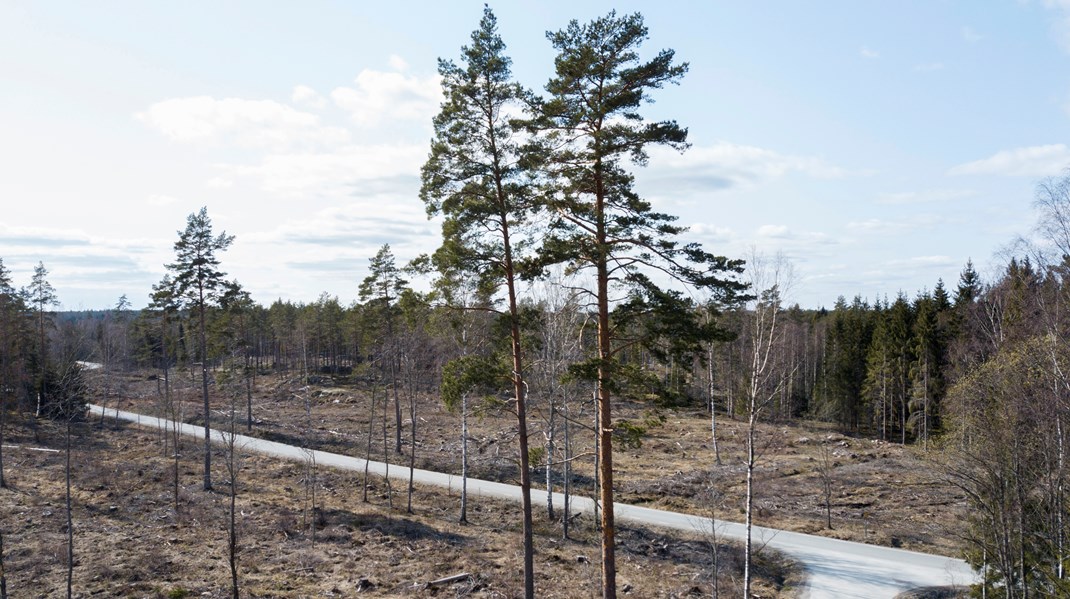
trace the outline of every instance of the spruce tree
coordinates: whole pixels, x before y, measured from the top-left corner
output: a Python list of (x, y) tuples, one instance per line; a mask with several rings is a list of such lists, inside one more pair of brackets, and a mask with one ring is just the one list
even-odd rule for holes
[(979, 297), (981, 290), (981, 285), (980, 278), (973, 265), (972, 260), (968, 260), (960, 276), (954, 299), (954, 306), (959, 309), (970, 304)]
[(26, 320), (26, 307), (22, 297), (13, 286), (9, 271), (0, 258), (0, 489), (7, 486), (4, 476), (3, 447), (7, 412), (15, 403), (16, 391), (20, 386), (24, 353), (21, 347), (23, 343)]

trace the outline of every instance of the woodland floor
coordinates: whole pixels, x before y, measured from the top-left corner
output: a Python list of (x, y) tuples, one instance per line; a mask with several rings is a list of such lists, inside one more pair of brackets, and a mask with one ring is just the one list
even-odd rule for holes
[[(239, 570), (243, 597), (344, 597), (359, 593), (374, 596), (513, 597), (521, 595), (518, 507), (483, 499), (469, 501), (469, 525), (457, 524), (459, 497), (436, 489), (416, 488), (412, 514), (405, 513), (405, 487), (394, 483), (390, 496), (381, 480), (374, 480), (368, 504), (362, 501), (361, 475), (318, 468), (312, 480), (306, 465), (247, 455), (238, 474)], [(102, 429), (95, 422), (76, 426), (72, 455), (75, 539), (74, 596), (181, 597), (229, 597), (229, 571), (226, 559), (226, 510), (230, 491), (221, 448), (214, 453), (214, 493), (201, 492), (203, 455), (198, 441), (183, 440), (178, 513), (174, 507), (171, 461), (156, 432), (110, 423)], [(950, 555), (960, 551), (954, 529), (965, 510), (962, 496), (940, 479), (938, 466), (921, 449), (844, 437), (824, 425), (762, 426), (757, 524)], [(723, 418), (718, 421), (722, 466), (714, 467), (706, 412), (658, 410), (622, 401), (617, 414), (648, 427), (640, 448), (617, 450), (616, 465), (619, 501), (741, 520), (742, 423)], [(31, 448), (63, 450), (63, 430), (45, 423), (37, 443), (27, 427), (9, 425), (4, 442), (4, 466), (10, 488), (0, 490), (4, 562), (11, 596), (52, 597), (65, 594), (66, 556), (63, 453)], [(253, 396), (254, 436), (362, 457), (366, 448), (368, 397), (362, 389), (329, 383), (307, 386), (261, 376)], [(710, 539), (628, 526), (618, 528), (619, 589), (637, 597), (709, 596), (712, 588)], [(598, 596), (598, 535), (587, 517), (575, 519), (570, 540), (561, 540), (560, 521), (549, 521), (543, 508), (536, 512), (536, 585), (539, 598)], [(515, 420), (504, 409), (491, 409), (470, 418), (471, 476), (516, 483)], [(459, 473), (459, 415), (445, 411), (431, 394), (417, 397), (417, 467)], [(160, 411), (155, 380), (131, 375), (111, 378), (108, 406), (146, 412)], [(767, 597), (790, 596), (799, 575), (785, 559), (762, 552), (758, 594)], [(829, 448), (833, 467), (833, 531), (824, 530), (824, 504), (819, 475), (823, 447)], [(738, 548), (720, 545), (720, 590), (738, 589), (741, 564)], [(177, 390), (186, 422), (203, 421), (195, 388), (187, 379)], [(592, 492), (593, 456), (575, 460), (577, 492)], [(532, 440), (541, 445), (544, 407), (533, 401)], [(374, 459), (382, 459), (381, 407), (376, 409)], [(408, 461), (393, 451), (393, 404), (388, 406), (389, 454), (395, 463)], [(472, 577), (450, 585), (426, 586), (430, 580), (467, 572)], [(575, 454), (589, 452), (591, 432), (574, 440)], [(228, 401), (215, 397), (212, 418), (222, 420)], [(315, 480), (317, 511), (312, 512), (308, 481)], [(409, 420), (405, 418), (403, 452), (409, 452)], [(546, 495), (534, 494), (536, 508)], [(572, 406), (581, 421), (583, 406)]]
[[(763, 526), (956, 557), (962, 553), (961, 523), (966, 514), (966, 495), (949, 483), (940, 464), (940, 450), (843, 435), (828, 423), (801, 421), (792, 424), (759, 424), (755, 523)], [(710, 431), (710, 416), (705, 409), (659, 409), (651, 405), (617, 400), (613, 419), (623, 418), (646, 429), (639, 448), (628, 448), (615, 441), (614, 463), (616, 496), (623, 502), (742, 522), (745, 485), (744, 444), (747, 423), (717, 415), (720, 466), (716, 465)], [(317, 385), (300, 385), (280, 379), (263, 379), (253, 397), (253, 435), (364, 458), (367, 445), (369, 398), (361, 388), (333, 383), (327, 376)], [(518, 484), (515, 417), (506, 405), (483, 408), (469, 418), (470, 476)], [(434, 394), (417, 395), (416, 466), (420, 468), (460, 474), (460, 415), (446, 410)], [(573, 442), (574, 470), (576, 492), (594, 496), (593, 410), (589, 400), (570, 406), (575, 421), (585, 426)], [(408, 398), (402, 393), (402, 456), (393, 452), (393, 398), (387, 406), (389, 448), (385, 453), (395, 463), (408, 464), (409, 438)], [(545, 444), (547, 407), (534, 393), (529, 399), (530, 445), (535, 448)], [(832, 530), (827, 529), (822, 475), (827, 451), (832, 485)], [(141, 383), (141, 399), (121, 402), (125, 409), (152, 411), (159, 399)], [(381, 430), (382, 396), (376, 402), (374, 459), (384, 459)], [(187, 422), (200, 422), (199, 400), (186, 394), (185, 413)], [(545, 489), (545, 474), (541, 470), (533, 474), (533, 486)], [(545, 494), (536, 491), (532, 503), (545, 506)]]

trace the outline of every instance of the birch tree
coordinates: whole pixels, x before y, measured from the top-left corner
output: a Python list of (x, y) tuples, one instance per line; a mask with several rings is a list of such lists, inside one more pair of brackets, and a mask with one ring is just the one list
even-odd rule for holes
[(746, 458), (745, 525), (746, 529), (744, 571), (744, 597), (750, 597), (753, 554), (752, 532), (754, 496), (754, 472), (758, 457), (757, 448), (757, 425), (762, 415), (775, 400), (789, 376), (779, 358), (780, 344), (783, 336), (782, 309), (784, 296), (790, 288), (793, 280), (792, 266), (781, 253), (770, 260), (754, 251), (747, 272), (754, 299), (747, 304), (749, 342), (746, 398), (747, 404), (747, 425), (745, 443)]

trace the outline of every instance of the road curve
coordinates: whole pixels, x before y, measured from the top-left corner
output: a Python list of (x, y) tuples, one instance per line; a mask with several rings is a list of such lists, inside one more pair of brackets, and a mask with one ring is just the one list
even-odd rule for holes
[[(903, 591), (919, 587), (970, 584), (979, 578), (964, 561), (945, 557), (755, 526), (752, 530), (755, 543), (781, 551), (802, 563), (807, 573), (806, 588), (801, 590), (800, 597), (812, 599), (859, 598), (871, 599), (890, 598)], [(722, 538), (742, 540), (745, 535), (745, 525), (686, 514), (618, 503), (615, 507), (615, 519), (691, 532), (708, 533), (713, 530)], [(235, 443), (244, 450), (286, 459), (302, 461), (308, 458), (311, 450), (236, 434)], [(469, 478), (467, 486), (470, 497), (482, 496), (515, 501), (520, 501), (520, 487), (502, 483)], [(342, 469), (364, 471), (365, 459), (312, 450), (316, 464)], [(460, 488), (460, 476), (417, 469), (413, 473), (414, 482), (455, 490)], [(171, 421), (136, 413), (107, 408), (107, 416), (155, 428), (171, 427)], [(575, 496), (569, 501), (572, 511), (591, 513), (594, 506), (591, 498)], [(408, 482), (409, 468), (391, 464), (389, 470), (390, 479)], [(204, 427), (180, 423), (180, 433), (203, 438)], [(387, 469), (385, 463), (372, 461), (368, 464), (369, 472), (385, 477)], [(228, 434), (218, 430), (212, 430), (213, 441), (222, 443)], [(555, 507), (562, 507), (563, 496), (555, 492), (553, 499)], [(91, 412), (99, 416), (104, 408), (90, 405)]]

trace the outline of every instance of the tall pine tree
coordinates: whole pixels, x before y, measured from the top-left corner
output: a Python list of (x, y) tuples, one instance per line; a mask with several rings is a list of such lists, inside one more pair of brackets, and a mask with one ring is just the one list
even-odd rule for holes
[(442, 59), (439, 66), (445, 100), (434, 121), (435, 133), (429, 158), (423, 169), (421, 194), (430, 215), (443, 214), (443, 245), (435, 255), (441, 270), (459, 269), (477, 276), (483, 289), (499, 289), (504, 292), (510, 338), (512, 370), (510, 376), (518, 428), (520, 482), (522, 494), (525, 597), (534, 598), (533, 541), (524, 356), (521, 335), (517, 287), (522, 268), (520, 259), (525, 245), (524, 232), (536, 207), (527, 172), (523, 167), (522, 137), (508, 117), (522, 108), (529, 95), (511, 79), (510, 60), (504, 53), (505, 45), (497, 32), (497, 21), (492, 11), (486, 7), (479, 28), (472, 35), (472, 44), (462, 48), (462, 66)]
[(204, 417), (205, 437), (203, 489), (207, 491), (212, 489), (211, 473), (210, 413), (207, 336), (207, 312), (209, 307), (217, 303), (224, 286), (225, 274), (219, 269), (220, 261), (215, 255), (229, 248), (235, 238), (222, 233), (213, 236), (212, 225), (205, 206), (199, 212), (188, 216), (185, 230), (178, 232), (179, 238), (174, 245), (176, 261), (166, 266), (173, 273), (174, 295), (182, 298), (184, 306), (196, 317), (198, 353), (201, 369), (201, 382)]
[(557, 51), (554, 77), (545, 85), (548, 96), (536, 125), (546, 150), (543, 165), (549, 184), (544, 196), (553, 218), (541, 255), (549, 262), (566, 262), (569, 272), (582, 272), (592, 282), (584, 291), (597, 317), (596, 355), (582, 369), (597, 385), (599, 499), (602, 506), (602, 589), (605, 599), (616, 597), (612, 395), (621, 388), (620, 352), (639, 343), (649, 343), (658, 338), (670, 340), (668, 351), (701, 351), (701, 340), (709, 338), (711, 328), (698, 321), (689, 301), (679, 292), (663, 289), (649, 275), (656, 271), (683, 283), (710, 288), (720, 294), (731, 294), (740, 289), (723, 275), (741, 270), (742, 263), (706, 253), (698, 246), (677, 241), (684, 228), (674, 225), (675, 217), (657, 212), (634, 191), (634, 179), (627, 164), (646, 165), (648, 148), (661, 145), (684, 151), (688, 132), (673, 121), (646, 122), (638, 109), (651, 101), (651, 91), (679, 82), (688, 66), (676, 62), (673, 50), (662, 50), (649, 60), (640, 59), (638, 51), (648, 35), (641, 14), (619, 16), (613, 12), (583, 25), (576, 21), (547, 36)]

